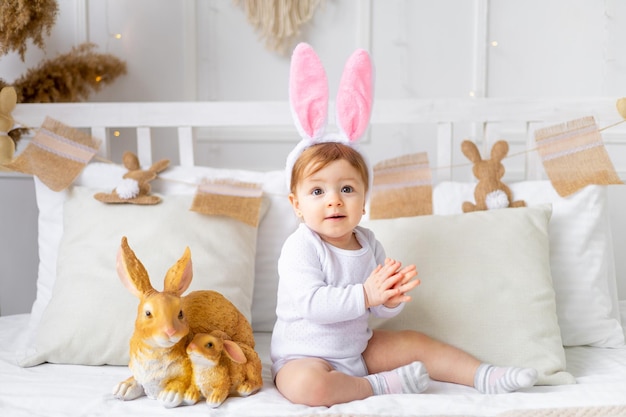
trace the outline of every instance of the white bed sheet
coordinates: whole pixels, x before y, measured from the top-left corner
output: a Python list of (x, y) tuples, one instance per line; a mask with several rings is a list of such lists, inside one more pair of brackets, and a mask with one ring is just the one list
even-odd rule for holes
[(112, 397), (111, 390), (116, 383), (130, 375), (127, 367), (103, 366), (96, 367), (46, 364), (31, 368), (21, 368), (15, 364), (14, 355), (17, 340), (28, 322), (28, 315), (0, 316), (0, 415), (9, 417), (56, 416), (196, 416), (303, 416), (308, 415), (417, 416), (440, 415), (495, 416), (508, 410), (617, 405), (626, 406), (626, 348), (614, 349), (579, 347), (566, 349), (568, 369), (577, 379), (577, 385), (535, 387), (516, 393), (501, 395), (480, 395), (473, 388), (434, 382), (426, 392), (421, 394), (380, 396), (328, 408), (293, 405), (283, 398), (271, 383), (269, 371), (269, 333), (257, 333), (257, 347), (263, 361), (265, 385), (259, 393), (247, 398), (229, 398), (220, 408), (212, 410), (202, 403), (173, 410), (164, 408), (156, 401), (145, 397), (125, 403)]

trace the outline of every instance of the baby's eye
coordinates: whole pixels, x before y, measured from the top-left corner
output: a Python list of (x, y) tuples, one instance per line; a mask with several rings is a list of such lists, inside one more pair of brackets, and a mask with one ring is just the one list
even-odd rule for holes
[(315, 196), (318, 196), (323, 194), (323, 190), (320, 188), (316, 188), (312, 190), (311, 194)]
[(350, 193), (354, 190), (352, 186), (343, 186), (341, 190), (342, 193)]

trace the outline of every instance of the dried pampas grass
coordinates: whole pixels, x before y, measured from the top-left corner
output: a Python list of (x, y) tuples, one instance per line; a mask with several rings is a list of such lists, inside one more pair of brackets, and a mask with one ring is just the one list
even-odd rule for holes
[[(16, 90), (19, 103), (68, 102), (74, 102), (86, 99), (93, 92), (97, 92), (105, 85), (111, 83), (120, 76), (126, 74), (126, 63), (111, 54), (101, 54), (94, 52), (96, 45), (90, 43), (86, 43), (73, 48), (69, 53), (60, 55), (55, 58), (41, 62), (37, 67), (29, 69), (26, 73), (12, 83)], [(8, 84), (0, 80), (0, 88)]]
[(300, 27), (311, 19), (322, 0), (234, 0), (235, 3), (243, 8), (246, 13), (248, 21), (260, 34), (260, 38), (265, 39), (265, 44), (268, 49), (284, 54), (295, 42), (300, 33)]
[(18, 51), (23, 62), (27, 46), (27, 40), (32, 39), (33, 43), (43, 50), (44, 44), (44, 35), (49, 35), (52, 27), (55, 22), (58, 9), (58, 3), (54, 0), (2, 0), (0, 3), (0, 55), (4, 55), (11, 51)]

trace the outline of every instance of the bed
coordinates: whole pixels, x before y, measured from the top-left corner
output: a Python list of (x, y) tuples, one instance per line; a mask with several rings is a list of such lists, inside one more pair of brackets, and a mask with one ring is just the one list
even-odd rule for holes
[[(288, 204), (282, 165), (286, 154), (297, 141), (287, 102), (112, 103), (19, 104), (12, 115), (24, 126), (39, 128), (47, 117), (99, 139), (98, 154), (60, 191), (50, 190), (43, 173), (33, 177), (39, 214), (39, 267), (37, 279), (37, 296), (30, 313), (0, 317), (0, 411), (5, 416), (152, 416), (181, 415), (252, 416), (626, 416), (626, 269), (622, 270), (621, 237), (626, 228), (620, 207), (625, 195), (620, 185), (588, 185), (565, 197), (556, 193), (535, 147), (536, 130), (592, 115), (601, 129), (622, 120), (615, 110), (615, 98), (591, 99), (488, 99), (380, 100), (376, 102), (364, 150), (373, 165), (407, 155), (426, 152), (430, 169), (421, 185), (433, 210), (416, 216), (369, 216), (363, 223), (374, 230), (394, 257), (417, 263), (422, 282), (411, 305), (400, 318), (372, 325), (428, 331), (489, 361), (539, 367), (540, 385), (506, 395), (480, 395), (472, 388), (435, 382), (423, 394), (379, 396), (327, 408), (292, 405), (277, 392), (270, 378), (269, 344), (274, 316), (277, 259), (282, 241), (298, 224)], [(230, 397), (219, 408), (209, 409), (203, 403), (171, 409), (145, 397), (125, 402), (113, 398), (112, 386), (128, 377), (128, 338), (133, 328), (136, 302), (115, 277), (113, 265), (121, 234), (127, 234), (157, 287), (165, 270), (189, 244), (195, 262), (192, 289), (215, 288), (229, 297), (251, 321), (263, 367), (264, 387), (248, 398)], [(475, 183), (469, 163), (460, 152), (460, 142), (467, 137), (477, 143), (485, 156), (494, 142), (505, 138), (511, 146), (504, 179), (517, 199), (525, 200), (527, 208), (461, 213), (462, 202), (472, 200)], [(201, 184), (208, 180), (254, 184), (262, 191), (255, 207), (258, 223), (247, 224), (225, 212), (209, 215), (188, 210)], [(145, 167), (166, 156), (171, 164), (152, 181), (151, 193), (163, 200), (154, 206), (101, 204), (92, 195), (114, 189), (125, 172), (120, 150), (132, 150)], [(218, 166), (205, 158), (216, 145), (237, 154), (243, 147), (262, 150), (265, 142), (274, 155), (242, 157), (246, 166)], [(626, 130), (617, 125), (601, 131), (607, 153), (617, 168), (626, 160)]]

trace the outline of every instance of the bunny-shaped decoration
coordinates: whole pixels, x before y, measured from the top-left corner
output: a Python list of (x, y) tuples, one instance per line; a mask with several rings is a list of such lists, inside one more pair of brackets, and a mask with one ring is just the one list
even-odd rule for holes
[(207, 290), (194, 291), (185, 296), (181, 297), (191, 283), (192, 275), (191, 253), (188, 247), (182, 256), (168, 271), (164, 280), (164, 289), (161, 293), (152, 287), (148, 273), (128, 244), (127, 238), (123, 237), (117, 259), (117, 269), (119, 277), (126, 288), (139, 299), (134, 332), (130, 340), (130, 359), (129, 366), (133, 376), (117, 384), (113, 390), (113, 395), (120, 400), (132, 400), (143, 395), (159, 400), (167, 408), (179, 406), (185, 398), (185, 394), (192, 386), (192, 366), (186, 351), (187, 345), (197, 333), (209, 333), (215, 330), (223, 332), (232, 340), (246, 345), (253, 349), (255, 344), (252, 328), (248, 320), (231, 302), (218, 292)]
[(325, 133), (327, 123), (329, 94), (327, 76), (321, 61), (311, 46), (305, 43), (300, 43), (295, 47), (292, 57), (290, 70), (289, 93), (291, 109), (296, 127), (302, 139), (287, 157), (286, 168), (287, 186), (291, 190), (291, 176), (294, 163), (305, 149), (315, 144), (325, 142), (338, 142), (355, 146), (368, 127), (373, 101), (374, 70), (371, 59), (367, 51), (360, 49), (355, 50), (345, 64), (335, 103), (336, 117), (339, 132)]
[(208, 334), (197, 334), (187, 347), (187, 353), (192, 363), (194, 388), (189, 389), (185, 396), (185, 403), (192, 404), (196, 403), (202, 395), (206, 399), (207, 406), (214, 408), (222, 404), (231, 393), (246, 397), (258, 391), (263, 386), (262, 371), (262, 363), (257, 353), (251, 348), (245, 344), (232, 341), (226, 333), (216, 330)]
[(159, 160), (146, 170), (143, 170), (136, 155), (128, 151), (123, 154), (123, 164), (128, 170), (119, 185), (110, 193), (98, 193), (94, 195), (94, 198), (105, 203), (126, 203), (144, 205), (151, 205), (159, 203), (161, 200), (159, 196), (150, 195), (151, 186), (149, 182), (156, 178), (158, 173), (166, 169), (169, 164), (169, 160)]
[(468, 140), (462, 141), (462, 152), (473, 164), (473, 174), (478, 180), (474, 193), (476, 204), (467, 201), (463, 203), (462, 208), (463, 212), (467, 212), (512, 207), (521, 207), (525, 206), (524, 200), (512, 201), (512, 194), (509, 188), (500, 179), (504, 176), (505, 168), (500, 161), (507, 155), (509, 147), (507, 142), (502, 140), (495, 143), (492, 148), (491, 153), (491, 159), (483, 160), (478, 149), (474, 143)]
[(17, 102), (17, 95), (15, 89), (12, 87), (4, 87), (0, 92), (0, 171), (9, 170), (1, 165), (12, 161), (15, 151), (15, 141), (9, 136), (9, 132), (14, 126), (14, 120), (11, 114), (15, 107)]

